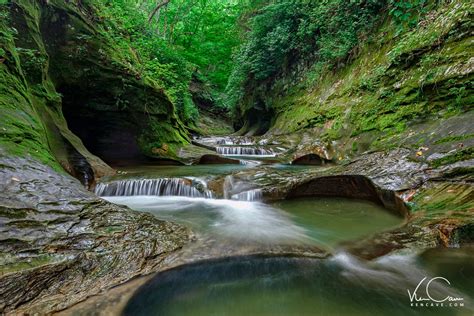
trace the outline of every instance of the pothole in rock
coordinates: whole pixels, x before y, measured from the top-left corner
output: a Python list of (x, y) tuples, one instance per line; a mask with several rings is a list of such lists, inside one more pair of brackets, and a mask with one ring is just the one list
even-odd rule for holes
[[(122, 315), (207, 315), (286, 315), (391, 315), (454, 315), (469, 314), (473, 311), (469, 296), (458, 289), (466, 288), (468, 279), (457, 279), (457, 286), (435, 281), (430, 287), (430, 293), (434, 297), (442, 298), (450, 296), (466, 298), (462, 306), (456, 305), (441, 308), (411, 307), (407, 289), (413, 292), (420, 281), (427, 276), (433, 276), (433, 267), (424, 266), (417, 256), (392, 256), (373, 262), (360, 261), (344, 253), (340, 253), (329, 259), (320, 259), (277, 257), (237, 257), (220, 260), (200, 262), (176, 268), (159, 274), (137, 290), (124, 309)], [(459, 275), (459, 269), (468, 267), (466, 261), (455, 261), (456, 265), (448, 269)]]

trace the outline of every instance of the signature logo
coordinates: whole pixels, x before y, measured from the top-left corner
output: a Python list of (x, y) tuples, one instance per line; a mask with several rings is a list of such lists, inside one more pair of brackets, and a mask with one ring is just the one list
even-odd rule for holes
[(440, 295), (437, 291), (433, 289), (435, 287), (433, 283), (436, 281), (439, 283), (451, 285), (450, 281), (443, 277), (438, 276), (430, 279), (426, 284), (424, 288), (426, 296), (418, 294), (421, 290), (422, 286), (428, 278), (428, 277), (423, 278), (418, 284), (412, 293), (408, 288), (407, 290), (411, 304), (411, 306), (415, 307), (420, 306), (424, 307), (429, 306), (439, 306), (460, 307), (464, 307), (464, 298), (460, 297), (456, 297), (449, 295)]

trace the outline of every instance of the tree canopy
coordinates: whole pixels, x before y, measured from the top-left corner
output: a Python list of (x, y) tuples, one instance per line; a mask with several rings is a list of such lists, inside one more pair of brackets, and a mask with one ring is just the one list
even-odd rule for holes
[(101, 14), (113, 24), (111, 31), (118, 33), (117, 39), (127, 37), (144, 64), (143, 72), (161, 84), (178, 107), (180, 114), (185, 122), (190, 123), (199, 115), (189, 90), (190, 83), (197, 79), (212, 91), (214, 106), (228, 109), (235, 108), (242, 99), (245, 89), (253, 89), (263, 84), (268, 84), (292, 70), (295, 65), (305, 64), (308, 78), (317, 79), (323, 69), (340, 66), (350, 57), (357, 45), (383, 17), (388, 14), (398, 21), (401, 28), (416, 25), (416, 18), (426, 4), (426, 0), (353, 0), (317, 1), (295, 0), (108, 0), (103, 3)]

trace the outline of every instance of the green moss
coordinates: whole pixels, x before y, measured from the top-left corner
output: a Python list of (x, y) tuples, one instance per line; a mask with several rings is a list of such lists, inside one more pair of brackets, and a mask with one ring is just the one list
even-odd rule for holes
[[(188, 143), (186, 127), (178, 120), (177, 110), (158, 82), (139, 72), (142, 65), (125, 38), (119, 39), (111, 37), (104, 24), (94, 16), (96, 1), (85, 3), (81, 10), (74, 2), (51, 0), (46, 6), (34, 1), (22, 0), (14, 3), (12, 10), (1, 7), (0, 36), (0, 105), (2, 112), (0, 119), (0, 146), (8, 155), (28, 156), (41, 161), (59, 171), (64, 167), (70, 171), (67, 149), (70, 145), (90, 161), (97, 160), (87, 150), (82, 143), (68, 128), (62, 113), (62, 97), (56, 90), (55, 86), (61, 86), (78, 92), (84, 99), (79, 106), (96, 107), (100, 110), (109, 105), (111, 111), (123, 111), (128, 113), (131, 121), (135, 120), (138, 127), (143, 151), (149, 153), (156, 145)], [(94, 100), (86, 100), (88, 93)], [(144, 114), (151, 119), (143, 120)]]
[(358, 143), (354, 141), (352, 144), (352, 152), (355, 153), (358, 151)]
[(427, 188), (422, 189), (414, 198), (412, 202), (412, 212), (425, 212), (427, 216), (432, 218), (437, 216), (446, 214), (448, 212), (459, 212), (459, 217), (463, 213), (469, 214), (468, 212), (474, 209), (473, 199), (474, 193), (472, 186), (461, 184), (442, 183), (438, 184), (434, 184)]
[(474, 134), (468, 134), (464, 135), (454, 135), (445, 137), (438, 140), (433, 143), (435, 144), (441, 144), (445, 143), (463, 141), (469, 139), (474, 138)]
[(108, 235), (124, 231), (124, 227), (115, 225), (116, 226), (111, 226), (105, 227), (102, 229), (104, 233)]
[(13, 259), (8, 255), (0, 254), (0, 273), (4, 274), (9, 273), (13, 273), (19, 271), (36, 268), (44, 265), (53, 263), (58, 262), (62, 260), (62, 258), (56, 256), (48, 255), (40, 255), (34, 258), (30, 258), (26, 260), (18, 260), (18, 258)]
[(17, 220), (15, 221), (11, 221), (6, 225), (8, 226), (18, 228), (38, 228), (38, 229), (42, 227), (46, 228), (47, 226), (46, 224), (38, 221), (32, 220)]
[[(469, 53), (472, 49), (472, 38), (466, 26), (470, 24), (469, 3), (458, 0), (438, 7), (426, 15), (414, 29), (398, 32), (390, 20), (386, 20), (377, 33), (369, 35), (372, 40), (362, 43), (358, 48), (359, 54), (344, 67), (335, 72), (331, 69), (321, 69), (317, 80), (304, 89), (297, 85), (291, 86), (288, 78), (281, 78), (281, 84), (276, 83), (264, 101), (275, 111), (274, 123), (271, 130), (280, 133), (290, 133), (307, 128), (316, 128), (314, 137), (321, 137), (329, 141), (339, 139), (348, 144), (347, 149), (351, 151), (351, 139), (363, 134), (375, 135), (371, 141), (371, 149), (383, 150), (403, 146), (408, 133), (408, 127), (419, 122), (435, 120), (458, 115), (470, 110), (474, 101), (472, 93), (473, 85), (472, 64)], [(426, 144), (420, 140), (420, 146)]]
[(24, 209), (14, 209), (2, 207), (0, 207), (0, 217), (8, 218), (13, 219), (17, 219), (26, 218), (27, 214), (28, 216), (28, 211)]
[(435, 160), (431, 161), (430, 164), (431, 166), (436, 168), (441, 166), (444, 165), (451, 164), (460, 161), (462, 161), (474, 158), (474, 148), (470, 147), (472, 148), (468, 148), (460, 150), (456, 152)]
[[(49, 93), (51, 84), (45, 84), (43, 71), (46, 66), (40, 50), (33, 49), (23, 50), (16, 48), (10, 28), (6, 23), (9, 20), (1, 20), (0, 27), (1, 32), (0, 45), (5, 53), (5, 61), (0, 64), (0, 105), (2, 112), (0, 119), (0, 146), (8, 153), (12, 155), (33, 157), (49, 165), (57, 170), (62, 169), (45, 144), (48, 143), (45, 130), (37, 111), (36, 103), (48, 103), (58, 95), (50, 96)], [(35, 92), (26, 81), (25, 71), (21, 65), (21, 59), (29, 61), (28, 67), (31, 77), (30, 77), (45, 95), (37, 97)], [(29, 6), (29, 15), (34, 17), (35, 9)], [(5, 14), (5, 8), (0, 8), (0, 13)], [(30, 56), (35, 56), (36, 60), (28, 60)], [(35, 23), (28, 20), (27, 25)], [(19, 53), (29, 56), (20, 57)]]
[(443, 175), (444, 178), (454, 178), (458, 177), (462, 178), (466, 178), (466, 180), (474, 181), (474, 166), (470, 167), (466, 167), (454, 168), (455, 169), (449, 171), (444, 174)]

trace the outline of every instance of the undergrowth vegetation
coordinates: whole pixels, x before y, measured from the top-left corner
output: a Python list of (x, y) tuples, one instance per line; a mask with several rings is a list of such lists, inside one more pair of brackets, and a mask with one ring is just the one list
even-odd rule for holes
[(328, 1), (305, 1), (281, 0), (279, 1), (267, 1), (262, 5), (261, 0), (255, 8), (244, 16), (247, 27), (242, 35), (246, 40), (235, 57), (235, 65), (227, 87), (229, 105), (234, 108), (244, 97), (245, 91), (263, 85), (270, 87), (280, 78), (290, 76), (304, 68), (305, 76), (304, 85), (309, 86), (314, 85), (325, 70), (341, 68), (357, 55), (357, 45), (368, 40), (389, 14), (396, 22), (398, 34), (415, 26), (420, 17), (436, 3), (427, 4), (427, 0), (362, 0), (346, 1), (342, 0)]
[(330, 140), (356, 136), (371, 131), (398, 134), (406, 130), (409, 122), (433, 115), (451, 116), (456, 115), (469, 109), (472, 99), (469, 93), (473, 83), (467, 52), (472, 48), (469, 36), (469, 21), (472, 16), (472, 5), (467, 1), (408, 0), (404, 1), (391, 0), (377, 1), (366, 0), (344, 1), (281, 1), (266, 1), (244, 15), (246, 27), (242, 35), (245, 40), (235, 57), (235, 65), (227, 87), (229, 106), (233, 109), (236, 120), (241, 122), (241, 133), (246, 133), (254, 128), (243, 123), (251, 121), (250, 116), (270, 114), (272, 130), (279, 133), (292, 132), (304, 128), (321, 128), (324, 132), (322, 136)]
[(138, 70), (143, 75), (151, 78), (160, 84), (175, 105), (182, 120), (189, 125), (193, 125), (198, 117), (199, 113), (189, 88), (192, 80), (200, 80), (212, 93), (215, 107), (222, 107), (222, 93), (227, 83), (227, 78), (232, 66), (231, 54), (235, 46), (239, 43), (238, 32), (235, 26), (236, 21), (242, 8), (237, 1), (228, 0), (224, 1), (194, 1), (180, 0), (159, 2), (153, 1), (123, 0), (110, 0), (106, 1), (96, 1), (97, 14), (108, 27), (103, 34), (112, 38), (122, 50), (128, 50), (131, 45), (133, 49), (132, 55), (139, 60), (143, 68)]

